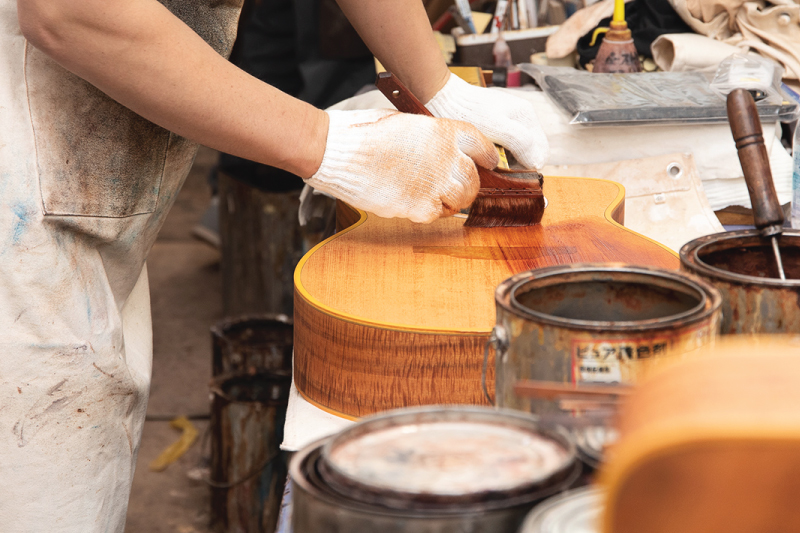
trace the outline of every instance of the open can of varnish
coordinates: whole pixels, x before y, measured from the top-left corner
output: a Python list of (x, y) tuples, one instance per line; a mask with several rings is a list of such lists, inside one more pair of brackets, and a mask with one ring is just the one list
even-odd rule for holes
[(490, 341), (495, 346), (496, 402), (498, 406), (538, 413), (559, 412), (559, 404), (554, 401), (518, 397), (514, 392), (516, 381), (529, 379), (578, 384), (634, 384), (646, 372), (650, 363), (666, 356), (688, 353), (713, 342), (719, 332), (721, 300), (719, 292), (708, 283), (685, 273), (661, 269), (617, 264), (574, 264), (539, 269), (518, 274), (501, 283), (496, 292), (497, 322)]
[(527, 512), (538, 502), (571, 486), (581, 471), (574, 446), (564, 430), (557, 428), (541, 428), (536, 417), (526, 413), (472, 406), (454, 407), (427, 407), (390, 411), (365, 420), (328, 439), (313, 444), (297, 453), (292, 459), (290, 470), (293, 486), (293, 529), (306, 533), (449, 533), (459, 531), (478, 533), (516, 533)]
[(722, 334), (787, 333), (800, 333), (800, 231), (787, 229), (777, 238), (787, 279), (782, 280), (778, 277), (773, 249), (757, 230), (747, 230), (709, 235), (698, 238), (684, 245), (680, 252), (681, 268), (713, 284), (721, 293), (723, 300)]

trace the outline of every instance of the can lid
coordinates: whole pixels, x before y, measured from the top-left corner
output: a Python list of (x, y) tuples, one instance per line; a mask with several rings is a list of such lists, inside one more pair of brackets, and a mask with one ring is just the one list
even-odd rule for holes
[(383, 429), (342, 443), (331, 451), (328, 461), (346, 476), (365, 485), (404, 492), (443, 495), (457, 495), (483, 492), (512, 490), (550, 476), (564, 466), (568, 453), (559, 443), (547, 437), (524, 429), (469, 421), (411, 424)]
[(320, 472), (327, 482), (344, 490), (410, 501), (427, 501), (450, 502), (481, 501), (485, 495), (520, 494), (549, 482), (571, 469), (575, 462), (574, 448), (565, 433), (540, 429), (535, 417), (483, 408), (428, 408), (400, 410), (362, 422), (332, 438), (325, 446)]
[(601, 530), (600, 522), (602, 510), (602, 491), (591, 486), (567, 492), (549, 499), (540, 504), (528, 515), (523, 524), (520, 533), (595, 533)]

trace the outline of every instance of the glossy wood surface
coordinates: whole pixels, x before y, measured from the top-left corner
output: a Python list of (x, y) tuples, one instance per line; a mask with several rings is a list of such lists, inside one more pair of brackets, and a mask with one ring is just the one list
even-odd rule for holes
[(464, 228), (463, 218), (451, 217), (424, 226), (399, 219), (383, 219), (364, 212), (356, 223), (306, 254), (295, 274), (295, 382), (301, 394), (323, 408), (357, 417), (388, 408), (435, 403), (482, 403), (480, 377), (484, 344), (495, 322), (494, 290), (501, 281), (519, 272), (545, 266), (581, 262), (618, 262), (678, 269), (678, 256), (660, 245), (621, 227), (624, 210), (622, 187), (614, 182), (581, 178), (546, 177), (544, 189), (549, 205), (539, 226), (507, 228)]

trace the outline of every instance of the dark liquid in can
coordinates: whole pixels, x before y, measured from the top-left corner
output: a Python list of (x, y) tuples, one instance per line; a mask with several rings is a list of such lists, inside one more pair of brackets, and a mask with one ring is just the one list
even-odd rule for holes
[[(767, 244), (760, 246), (735, 247), (708, 253), (697, 253), (700, 260), (710, 266), (737, 274), (765, 278), (772, 278), (779, 279), (776, 263), (772, 247)], [(800, 279), (800, 247), (781, 247), (780, 251), (785, 274), (787, 279)]]

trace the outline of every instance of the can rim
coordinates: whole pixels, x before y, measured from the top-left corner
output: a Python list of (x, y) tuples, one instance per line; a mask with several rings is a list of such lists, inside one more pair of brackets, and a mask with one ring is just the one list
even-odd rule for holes
[[(721, 247), (735, 240), (742, 240), (736, 244), (744, 246), (748, 243), (756, 242), (762, 238), (758, 230), (753, 229), (719, 233), (703, 236), (693, 240), (681, 247), (680, 254), (681, 265), (688, 271), (714, 279), (719, 279), (740, 284), (766, 286), (779, 288), (800, 287), (800, 279), (784, 280), (777, 278), (764, 278), (735, 273), (712, 266), (702, 260), (699, 255), (700, 252), (716, 245)], [(793, 230), (785, 229), (780, 237), (795, 237), (800, 238), (800, 230)]]
[(311, 502), (317, 502), (353, 513), (377, 517), (389, 517), (404, 520), (448, 520), (456, 518), (467, 519), (474, 518), (490, 513), (505, 512), (512, 509), (529, 508), (534, 504), (565, 490), (574, 483), (581, 473), (581, 466), (579, 460), (574, 462), (572, 471), (568, 477), (548, 489), (529, 496), (449, 508), (429, 509), (397, 509), (359, 501), (320, 487), (314, 482), (317, 477), (317, 466), (324, 444), (332, 437), (326, 437), (308, 445), (294, 454), (290, 461), (289, 470), (294, 498), (306, 496)]
[[(496, 290), (496, 304), (506, 310), (524, 318), (531, 318), (544, 323), (568, 329), (595, 330), (620, 332), (634, 329), (646, 331), (674, 327), (678, 321), (688, 325), (705, 320), (721, 307), (722, 297), (718, 290), (709, 283), (688, 273), (652, 267), (637, 266), (619, 263), (576, 263), (542, 268), (520, 273), (502, 282)], [(516, 290), (534, 281), (569, 274), (594, 274), (596, 273), (619, 273), (651, 277), (682, 284), (693, 291), (699, 298), (699, 303), (687, 311), (665, 317), (633, 321), (605, 321), (585, 320), (559, 317), (531, 309), (516, 300)], [(504, 301), (508, 297), (508, 304)]]
[(601, 499), (604, 492), (603, 489), (591, 485), (573, 489), (551, 497), (538, 505), (527, 515), (520, 528), (519, 533), (548, 533), (541, 529), (542, 522), (552, 510), (564, 505), (572, 504), (577, 506), (595, 503), (596, 505), (598, 499)]

